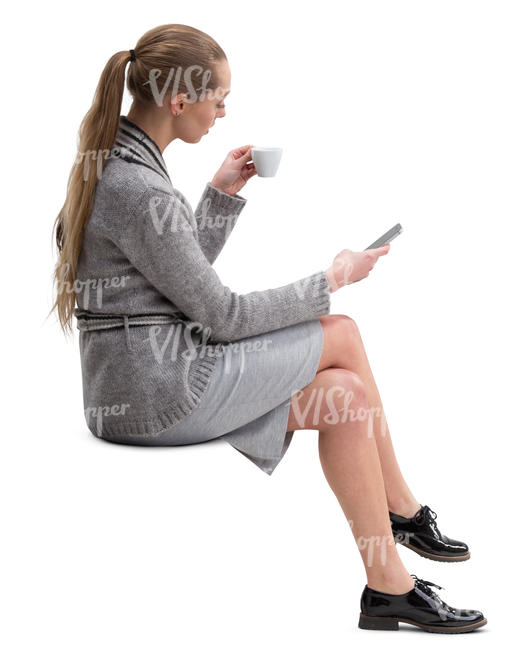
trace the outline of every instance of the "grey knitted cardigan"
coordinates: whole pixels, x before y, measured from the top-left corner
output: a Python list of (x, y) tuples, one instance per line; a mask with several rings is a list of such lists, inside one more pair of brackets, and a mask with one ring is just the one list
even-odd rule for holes
[(76, 311), (82, 370), (85, 417), (89, 428), (95, 435), (111, 438), (116, 434), (149, 439), (189, 414), (200, 401), (217, 360), (233, 342), (312, 319), (330, 312), (330, 291), (325, 272), (319, 271), (297, 281), (277, 288), (240, 294), (225, 286), (212, 266), (247, 201), (239, 195), (229, 195), (207, 183), (195, 212), (181, 193), (173, 187), (160, 149), (144, 131), (122, 115), (114, 148), (108, 157), (96, 186), (93, 209), (85, 229), (76, 276)]

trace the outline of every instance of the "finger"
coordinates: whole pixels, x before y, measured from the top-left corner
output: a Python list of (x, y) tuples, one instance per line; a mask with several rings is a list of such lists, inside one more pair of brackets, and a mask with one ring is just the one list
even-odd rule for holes
[(257, 171), (254, 165), (252, 163), (245, 165), (242, 169), (241, 174), (245, 180), (247, 180), (256, 174), (257, 174)]
[(386, 244), (386, 245), (380, 247), (372, 250), (376, 257), (379, 257), (383, 255), (387, 254), (390, 248), (390, 244)]
[(233, 155), (235, 159), (237, 159), (245, 155), (249, 156), (251, 153), (251, 149), (254, 145), (245, 145), (241, 147), (237, 148), (232, 151), (232, 155)]
[(233, 160), (241, 161), (246, 162), (250, 160), (251, 160), (252, 156), (251, 151), (249, 148), (248, 151), (244, 153), (241, 153), (240, 150), (231, 153)]

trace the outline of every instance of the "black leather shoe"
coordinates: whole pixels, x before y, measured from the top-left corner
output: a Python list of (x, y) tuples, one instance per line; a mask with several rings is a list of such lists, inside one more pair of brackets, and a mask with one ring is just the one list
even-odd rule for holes
[(359, 620), (359, 628), (373, 630), (399, 630), (399, 622), (407, 623), (421, 628), (429, 632), (448, 633), (458, 633), (469, 632), (486, 624), (487, 620), (480, 611), (456, 609), (447, 605), (428, 585), (441, 589), (438, 585), (411, 575), (415, 580), (415, 585), (413, 589), (403, 594), (395, 595), (377, 591), (365, 586), (361, 599), (361, 612)]
[(448, 562), (455, 562), (464, 561), (470, 558), (470, 553), (467, 544), (450, 538), (440, 532), (435, 521), (437, 514), (424, 504), (413, 517), (408, 518), (389, 512), (391, 524), (395, 542), (403, 545), (424, 557), (434, 560)]

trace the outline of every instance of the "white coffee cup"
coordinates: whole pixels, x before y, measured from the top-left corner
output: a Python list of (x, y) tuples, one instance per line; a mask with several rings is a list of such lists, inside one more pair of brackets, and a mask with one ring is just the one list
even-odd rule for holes
[(273, 177), (277, 172), (282, 154), (282, 148), (266, 147), (251, 147), (251, 155), (259, 177)]

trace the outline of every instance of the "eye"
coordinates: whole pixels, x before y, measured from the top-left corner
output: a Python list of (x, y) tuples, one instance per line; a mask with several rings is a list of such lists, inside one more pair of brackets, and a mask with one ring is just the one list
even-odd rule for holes
[(220, 104), (220, 106), (218, 103), (217, 107), (220, 108), (225, 108), (225, 105), (224, 104)]

